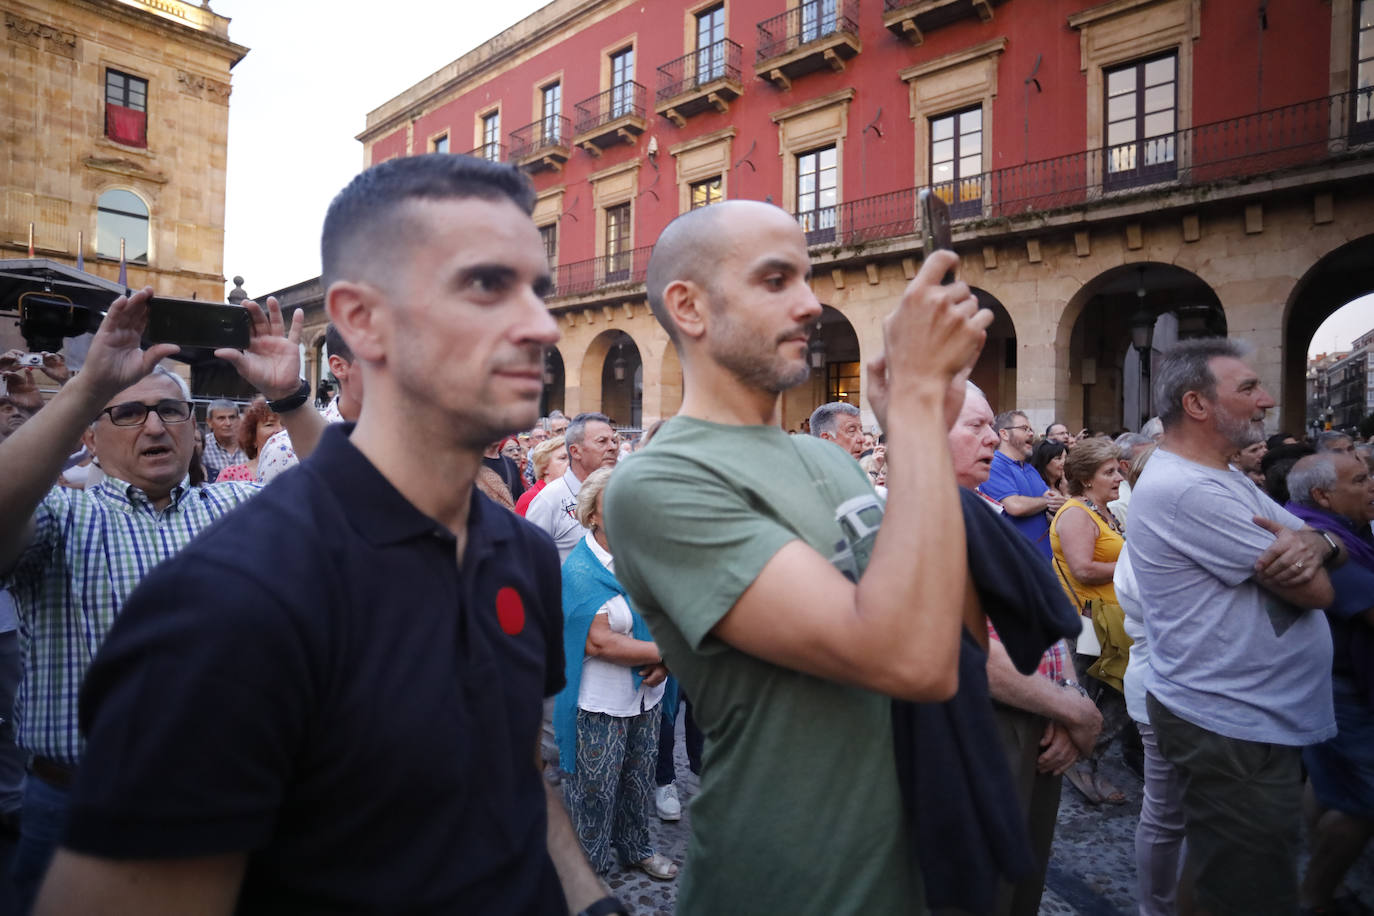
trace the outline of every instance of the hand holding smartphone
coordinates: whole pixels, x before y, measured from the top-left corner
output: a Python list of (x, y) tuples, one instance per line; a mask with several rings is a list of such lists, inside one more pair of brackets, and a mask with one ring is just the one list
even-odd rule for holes
[(211, 350), (222, 348), (246, 350), (250, 347), (252, 321), (249, 312), (241, 306), (213, 303), (196, 300), (154, 296), (148, 303), (148, 318), (144, 339), (151, 343), (173, 343), (185, 348), (199, 348)]
[[(923, 244), (923, 257), (928, 257), (932, 251), (942, 249), (952, 251), (951, 234), (951, 223), (948, 206), (945, 201), (927, 187), (919, 192), (918, 197), (922, 220)], [(955, 271), (949, 271), (942, 280), (942, 284), (947, 285), (955, 281)]]

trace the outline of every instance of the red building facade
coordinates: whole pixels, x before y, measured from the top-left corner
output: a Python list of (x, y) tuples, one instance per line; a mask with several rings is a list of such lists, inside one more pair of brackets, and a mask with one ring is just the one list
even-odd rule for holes
[(1115, 0), (1090, 6), (1082, 0), (580, 0), (557, 0), (372, 112), (362, 135), (366, 164), (428, 152), (466, 152), (515, 162), (528, 171), (540, 195), (535, 214), (556, 271), (551, 308), (561, 317), (565, 338), (550, 360), (548, 402), (566, 410), (601, 409), (631, 427), (674, 412), (681, 389), (676, 357), (644, 305), (643, 276), (651, 245), (667, 222), (690, 207), (732, 198), (769, 200), (798, 216), (812, 247), (818, 297), (828, 306), (813, 357), (814, 382), (787, 396), (784, 421), (791, 428), (819, 401), (841, 398), (864, 406), (860, 367), (881, 349), (881, 323), (922, 255), (915, 193), (931, 186), (951, 203), (966, 278), (999, 316), (975, 375), (998, 409), (1021, 406), (1038, 426), (1055, 420), (1101, 428), (1134, 427), (1147, 412), (1148, 355), (1180, 335), (1223, 332), (1252, 339), (1267, 381), (1301, 423), (1306, 339), (1330, 311), (1374, 285), (1354, 264), (1373, 263), (1374, 0)]

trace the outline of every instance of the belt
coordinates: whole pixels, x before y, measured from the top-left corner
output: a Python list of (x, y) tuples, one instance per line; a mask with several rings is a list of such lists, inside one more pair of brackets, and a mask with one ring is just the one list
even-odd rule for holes
[(70, 788), (75, 779), (76, 771), (75, 767), (50, 758), (39, 756), (34, 756), (31, 761), (30, 770), (33, 774), (52, 787), (65, 790)]

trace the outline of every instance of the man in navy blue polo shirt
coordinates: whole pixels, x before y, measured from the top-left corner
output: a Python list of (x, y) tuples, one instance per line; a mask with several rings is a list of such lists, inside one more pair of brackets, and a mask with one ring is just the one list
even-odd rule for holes
[(394, 160), (363, 172), (331, 204), (321, 240), (326, 307), (364, 376), (367, 396), (357, 423), (331, 426), (314, 455), (149, 576), (130, 599), (83, 685), (80, 713), (89, 745), (76, 783), (69, 829), (38, 901), (41, 913), (313, 912), (539, 914), (623, 912), (588, 868), (562, 808), (535, 768), (542, 702), (564, 684), (558, 556), (548, 537), (477, 493), (472, 486), (486, 443), (534, 424), (542, 388), (543, 352), (559, 335), (541, 297), (551, 285), (543, 247), (529, 216), (534, 192), (514, 167), (446, 154)]
[(997, 451), (994, 455), (989, 478), (980, 490), (1001, 503), (1010, 521), (1040, 550), (1047, 560), (1052, 559), (1047, 512), (1053, 514), (1064, 504), (1065, 497), (1047, 486), (1037, 470), (1028, 462), (1033, 450), (1034, 431), (1024, 413), (1014, 410), (998, 414), (994, 422), (1000, 441)]

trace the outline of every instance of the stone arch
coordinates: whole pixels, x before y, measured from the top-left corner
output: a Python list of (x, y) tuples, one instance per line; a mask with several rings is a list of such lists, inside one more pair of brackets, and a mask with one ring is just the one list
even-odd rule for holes
[(986, 342), (969, 378), (984, 392), (995, 413), (1017, 407), (1016, 377), (1017, 345), (1015, 324), (1010, 312), (994, 295), (974, 285), (971, 289), (982, 307), (990, 309), (996, 317), (988, 329)]
[(566, 368), (562, 353), (557, 346), (552, 346), (545, 350), (544, 361), (544, 387), (541, 395), (540, 416), (547, 416), (555, 409), (565, 412), (566, 394)]
[[(1068, 354), (1065, 368), (1055, 374), (1056, 415), (1051, 419), (1068, 424), (1073, 430), (1082, 427), (1111, 433), (1122, 427), (1136, 429), (1151, 412), (1147, 381), (1161, 350), (1180, 338), (1227, 334), (1226, 316), (1218, 295), (1206, 281), (1185, 268), (1154, 261), (1141, 261), (1109, 268), (1089, 280), (1074, 294), (1060, 316), (1055, 343), (1056, 351)], [(1137, 314), (1148, 315), (1153, 338), (1148, 365), (1142, 363), (1132, 347), (1132, 323)]]
[(1374, 263), (1374, 234), (1369, 234), (1343, 244), (1320, 257), (1295, 284), (1285, 303), (1283, 314), (1282, 347), (1282, 389), (1279, 422), (1285, 431), (1300, 434), (1307, 421), (1306, 387), (1307, 353), (1314, 334), (1324, 321), (1347, 303), (1363, 295), (1374, 293), (1374, 276), (1368, 266)]
[(814, 408), (831, 400), (842, 400), (860, 407), (863, 388), (863, 366), (859, 336), (853, 324), (842, 311), (823, 304), (821, 317), (812, 331), (812, 341), (808, 356), (812, 369), (808, 380), (784, 393), (782, 399), (782, 424), (784, 429), (799, 430), (804, 419), (808, 419)]
[(581, 368), (581, 410), (597, 410), (612, 418), (618, 428), (637, 428), (642, 420), (643, 362), (640, 349), (632, 336), (621, 329), (611, 328), (596, 335), (584, 352)]

